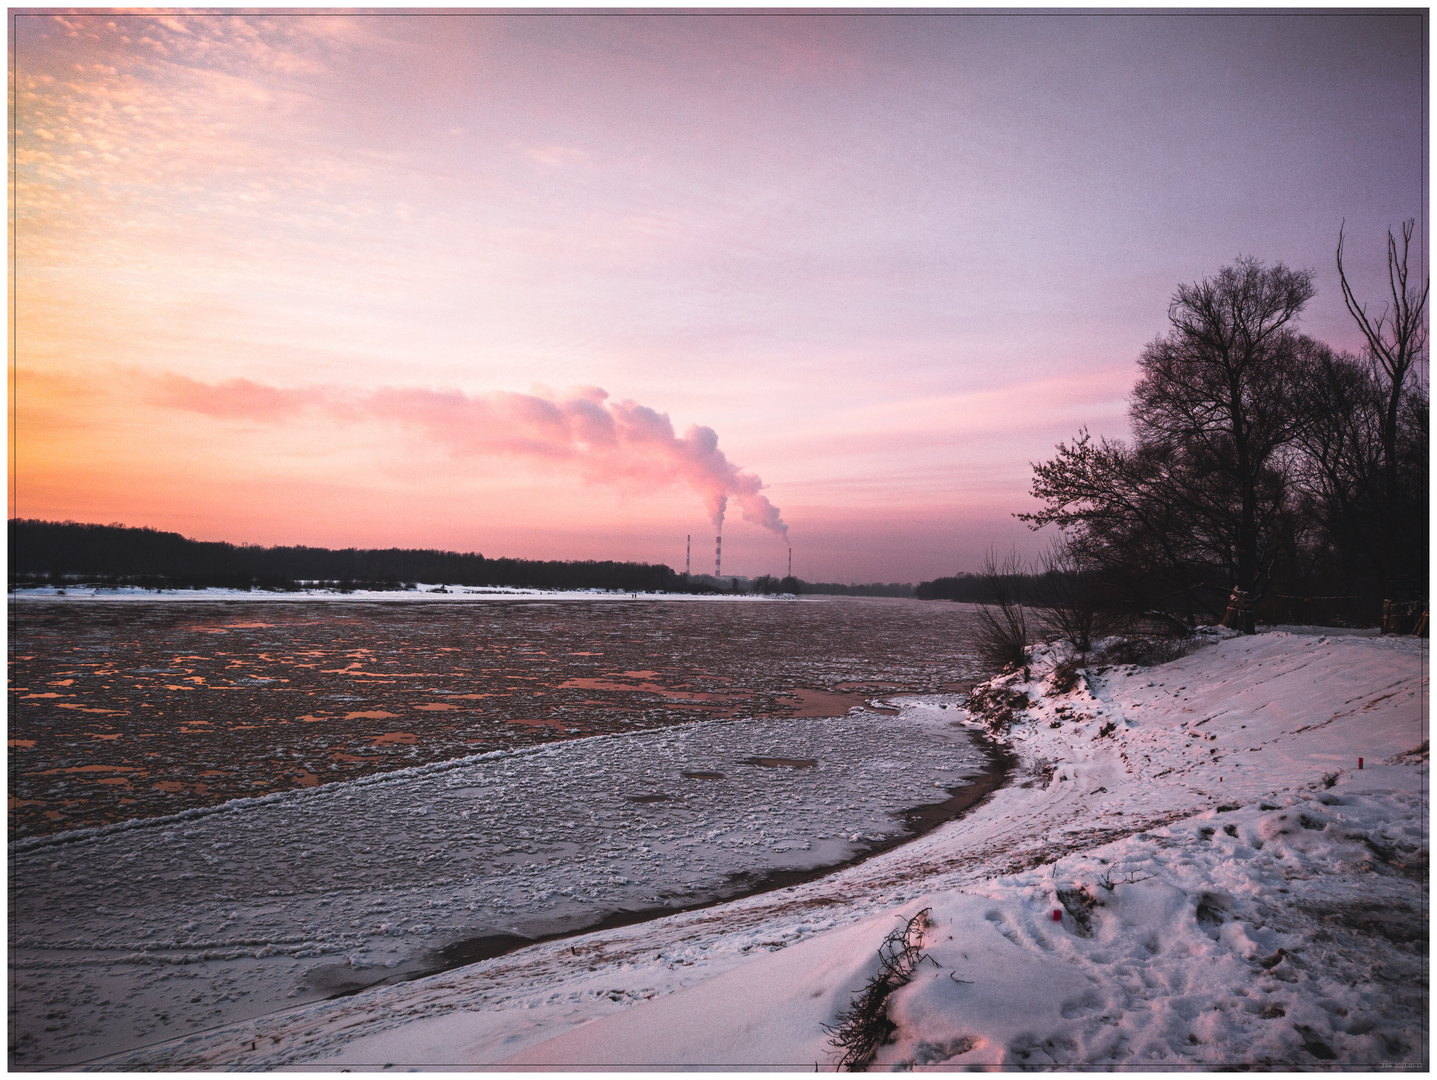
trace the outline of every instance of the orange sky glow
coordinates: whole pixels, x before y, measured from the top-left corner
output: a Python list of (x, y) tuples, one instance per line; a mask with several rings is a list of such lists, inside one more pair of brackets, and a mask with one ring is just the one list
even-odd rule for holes
[(1139, 350), (1163, 329), (1171, 291), (1244, 253), (1316, 270), (1318, 291), (1303, 328), (1339, 347), (1356, 348), (1331, 264), (1338, 226), (1345, 218), (1355, 277), (1369, 293), (1381, 286), (1384, 230), (1426, 207), (1423, 31), (1418, 16), (1116, 17), (911, 15), (97, 14), (12, 11), (11, 516), (151, 526), (233, 543), (440, 547), (511, 557), (629, 559), (683, 566), (686, 535), (703, 570), (722, 520), (726, 572), (753, 575), (793, 570), (807, 580), (915, 581), (977, 567), (988, 545), (1043, 546), (1013, 515), (1029, 508), (1030, 465), (1082, 428), (1121, 439)]

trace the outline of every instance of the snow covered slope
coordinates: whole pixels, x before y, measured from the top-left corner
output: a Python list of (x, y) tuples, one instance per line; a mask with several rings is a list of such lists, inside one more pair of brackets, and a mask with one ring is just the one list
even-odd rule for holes
[[(876, 948), (903, 921), (928, 908), (922, 963), (887, 1003), (895, 1029), (876, 1059), (886, 1065), (1300, 1065), (1427, 1062), (1427, 642), (1296, 631), (1221, 640), (1165, 666), (1100, 670), (1060, 693), (1052, 677), (1062, 653), (1040, 649), (1029, 670), (995, 681), (985, 698), (1022, 762), (1013, 782), (965, 818), (824, 880), (650, 923), (545, 944), (427, 979), (303, 1007), (111, 1059), (107, 1064), (269, 1067), (510, 1063), (516, 1065), (832, 1065), (840, 1055), (825, 1031), (880, 968)], [(911, 700), (906, 709), (936, 713), (946, 698)]]

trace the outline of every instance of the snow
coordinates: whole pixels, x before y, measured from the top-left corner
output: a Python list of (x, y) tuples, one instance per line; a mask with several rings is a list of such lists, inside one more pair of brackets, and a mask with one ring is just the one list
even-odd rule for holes
[[(23, 1061), (72, 1062), (131, 1046), (441, 967), (435, 949), (501, 934), (523, 939), (574, 931), (615, 913), (679, 908), (738, 893), (772, 871), (805, 871), (842, 862), (902, 832), (895, 813), (940, 799), (984, 768), (986, 756), (938, 710), (913, 710), (894, 716), (858, 709), (841, 718), (714, 721), (488, 754), (147, 819), (17, 841), (10, 847), (13, 1001), (29, 1039)], [(44, 1023), (54, 1001), (67, 1002), (62, 1024)], [(96, 883), (119, 881), (109, 893)]]
[(772, 602), (821, 602), (832, 598), (821, 594), (802, 597), (785, 594), (681, 593), (611, 590), (593, 588), (564, 590), (506, 586), (442, 585), (419, 583), (412, 589), (354, 589), (346, 591), (322, 587), (307, 587), (293, 591), (258, 588), (247, 590), (219, 587), (152, 589), (128, 585), (24, 586), (10, 589), (9, 600), (81, 601), (87, 599), (178, 602), (221, 601), (311, 602), (317, 599), (329, 601), (393, 601), (458, 602), (494, 599), (636, 600), (763, 603)]
[[(880, 968), (876, 948), (901, 921), (928, 910), (917, 977), (888, 998), (894, 1036), (877, 1054), (878, 1066), (1290, 1066), (1424, 1064), (1427, 1060), (1427, 642), (1289, 628), (1249, 637), (1222, 637), (1164, 666), (1096, 669), (1063, 694), (1050, 677), (1065, 652), (1042, 646), (1028, 669), (993, 681), (989, 697), (1027, 697), (1002, 735), (1019, 761), (1006, 786), (961, 819), (822, 879), (648, 922), (543, 943), (459, 969), (234, 1022), (105, 1058), (104, 1066), (230, 1067), (748, 1065), (830, 1067), (839, 1055), (825, 1031)], [(433, 767), (383, 789), (388, 808), (411, 817), (432, 803), (449, 773)], [(955, 716), (956, 695), (907, 698), (896, 721), (937, 733)], [(910, 770), (878, 770), (901, 740), (854, 752), (876, 785)], [(119, 834), (90, 840), (120, 859), (130, 851)], [(65, 860), (65, 847), (11, 854), (16, 859)], [(781, 794), (761, 813), (776, 826), (789, 817)], [(854, 804), (857, 785), (835, 792), (835, 806)], [(783, 782), (808, 783), (812, 771), (794, 769)], [(801, 792), (796, 808), (826, 789)], [(673, 845), (674, 828), (652, 830)]]
[[(1222, 815), (1212, 812), (1002, 881), (933, 899), (931, 970), (890, 999), (900, 1038), (879, 1053), (878, 1062), (973, 1062), (1014, 1066), (1089, 1064), (1290, 1064), (1329, 1060), (1364, 1065), (1425, 1058), (1426, 956), (1356, 931), (1366, 919), (1407, 913), (1410, 930), (1427, 926), (1418, 881), (1381, 871), (1365, 840), (1380, 832), (1395, 809), (1420, 814), (1420, 796), (1392, 799), (1329, 795), (1330, 805), (1304, 794), (1285, 798), (1270, 812), (1252, 806)], [(1087, 906), (1082, 899), (1064, 906), (1059, 891), (1093, 899), (1086, 930), (1073, 917)]]

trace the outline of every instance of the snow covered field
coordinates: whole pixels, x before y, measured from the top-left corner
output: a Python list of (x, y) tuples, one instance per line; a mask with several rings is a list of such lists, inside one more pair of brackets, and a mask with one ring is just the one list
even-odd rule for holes
[(593, 925), (608, 915), (685, 907), (743, 892), (768, 873), (835, 865), (902, 832), (900, 810), (941, 801), (984, 768), (987, 755), (939, 709), (910, 709), (896, 716), (858, 709), (841, 718), (713, 721), (494, 753), (148, 819), (21, 840), (10, 847), (12, 1064), (71, 1063), (447, 966), (532, 939)]
[[(472, 966), (249, 1020), (108, 1059), (107, 1065), (286, 1066), (750, 1064), (820, 1068), (839, 1059), (825, 1032), (879, 967), (876, 948), (902, 921), (931, 908), (916, 977), (888, 1000), (894, 1038), (877, 1053), (879, 1064), (1209, 1066), (1424, 1065), (1427, 1061), (1427, 642), (1295, 631), (1225, 639), (1159, 668), (1110, 668), (1059, 694), (1049, 680), (1057, 655), (1038, 655), (1029, 673), (1000, 680), (1003, 693), (1027, 695), (1006, 734), (1023, 765), (1008, 786), (967, 817), (822, 880), (649, 922), (534, 946)], [(908, 702), (907, 716), (950, 702), (936, 697)]]

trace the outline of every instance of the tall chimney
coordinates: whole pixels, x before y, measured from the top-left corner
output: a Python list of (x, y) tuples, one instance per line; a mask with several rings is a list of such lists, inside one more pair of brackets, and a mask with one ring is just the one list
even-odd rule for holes
[(690, 575), (691, 549), (691, 533), (686, 536), (686, 549), (685, 576)]
[(721, 533), (716, 538), (716, 551), (715, 578), (721, 577)]
[(788, 552), (788, 572), (787, 577), (792, 578), (792, 549), (790, 545)]

